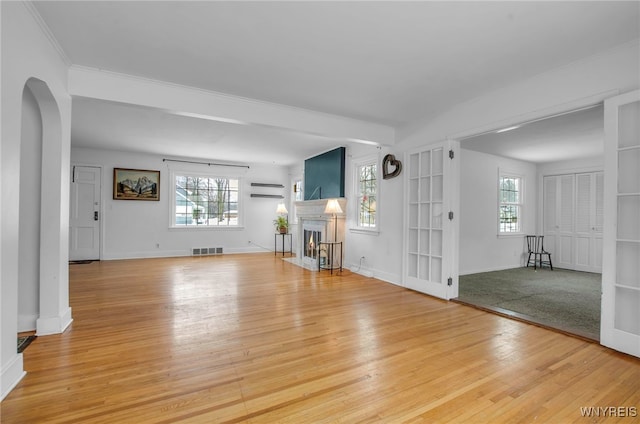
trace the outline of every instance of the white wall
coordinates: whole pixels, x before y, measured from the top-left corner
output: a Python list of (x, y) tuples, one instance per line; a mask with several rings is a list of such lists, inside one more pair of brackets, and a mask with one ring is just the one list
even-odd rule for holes
[[(101, 258), (105, 260), (190, 255), (192, 247), (223, 247), (225, 253), (254, 252), (265, 252), (274, 248), (274, 226), (277, 204), (281, 202), (287, 203), (290, 192), (289, 170), (284, 167), (252, 164), (249, 169), (232, 167), (210, 167), (206, 165), (187, 164), (166, 161), (160, 156), (83, 148), (73, 148), (71, 152), (72, 165), (90, 165), (102, 167), (102, 193), (101, 220), (102, 247)], [(172, 171), (213, 172), (225, 176), (241, 178), (241, 212), (243, 216), (243, 228), (206, 228), (188, 229), (170, 228), (170, 205), (172, 184), (170, 177)], [(161, 171), (159, 202), (149, 201), (113, 200), (113, 167), (155, 170)], [(282, 194), (286, 199), (251, 198), (250, 193)], [(286, 188), (259, 188), (249, 186), (253, 182), (260, 183), (282, 184)], [(194, 161), (215, 162), (214, 158), (200, 159), (180, 158)]]
[[(357, 272), (396, 284), (400, 281), (402, 269), (402, 261), (390, 261), (402, 248), (402, 219), (398, 220), (395, 215), (402, 204), (403, 180), (401, 176), (384, 181), (382, 170), (382, 160), (385, 155), (392, 152), (388, 147), (380, 148), (369, 146), (358, 146), (349, 149), (346, 166), (346, 178), (345, 191), (348, 202), (347, 229), (345, 233), (345, 255), (344, 262), (347, 267)], [(365, 232), (354, 229), (357, 225), (356, 219), (357, 209), (355, 182), (355, 168), (354, 164), (363, 159), (367, 159), (376, 157), (379, 169), (378, 176), (377, 222), (379, 226), (375, 232)], [(395, 154), (397, 159), (402, 160), (402, 155)], [(359, 260), (364, 256), (364, 261)]]
[(19, 241), (18, 318), (18, 332), (36, 330), (36, 323), (39, 313), (39, 289), (41, 194), (42, 154), (42, 120), (37, 102), (31, 90), (27, 87), (24, 91), (23, 99), (21, 144), (20, 157), (20, 204)]
[(523, 234), (535, 234), (536, 226), (538, 189), (536, 164), (501, 157), (469, 150), (461, 149), (460, 156), (461, 171), (460, 214), (460, 246), (459, 269), (460, 275), (504, 269), (515, 268), (523, 265), (523, 257), (525, 244), (523, 235), (513, 236), (498, 236), (497, 222), (498, 218), (498, 192), (497, 188), (499, 171), (514, 173), (524, 178)]
[[(43, 156), (47, 158), (42, 168), (42, 202), (47, 205), (47, 226), (41, 228), (40, 245), (47, 252), (46, 257), (41, 256), (40, 271), (41, 294), (39, 328), (41, 324), (51, 332), (62, 331), (71, 321), (71, 311), (68, 305), (68, 168), (71, 103), (67, 91), (67, 66), (29, 12), (29, 5), (21, 2), (0, 2), (2, 39), (1, 51), (2, 69), (1, 120), (2, 124), (0, 201), (2, 207), (0, 273), (1, 284), (0, 383), (0, 398), (4, 397), (17, 384), (24, 374), (22, 356), (16, 353), (16, 336), (18, 329), (18, 256), (20, 243), (19, 228), (21, 212), (18, 200), (20, 196), (20, 156), (23, 89), (28, 81), (33, 81), (35, 86), (41, 89), (38, 93), (34, 92), (42, 113), (43, 106), (47, 112), (43, 118)], [(46, 104), (39, 103), (46, 96)], [(46, 131), (53, 126), (55, 131)]]

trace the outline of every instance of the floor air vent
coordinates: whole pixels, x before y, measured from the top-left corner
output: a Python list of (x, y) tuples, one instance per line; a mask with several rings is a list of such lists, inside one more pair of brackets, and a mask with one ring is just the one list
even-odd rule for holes
[(200, 256), (219, 255), (223, 254), (223, 248), (221, 247), (210, 247), (206, 248), (192, 248), (192, 256)]

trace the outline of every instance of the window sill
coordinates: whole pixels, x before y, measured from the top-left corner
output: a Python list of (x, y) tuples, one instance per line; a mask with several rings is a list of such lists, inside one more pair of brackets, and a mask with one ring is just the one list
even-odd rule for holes
[(497, 238), (519, 238), (524, 236), (526, 234), (524, 233), (521, 232), (517, 233), (499, 233), (497, 236)]
[(355, 228), (351, 228), (348, 230), (352, 233), (357, 234), (361, 234), (374, 236), (378, 236), (379, 234), (379, 230), (375, 229), (368, 229), (356, 227)]

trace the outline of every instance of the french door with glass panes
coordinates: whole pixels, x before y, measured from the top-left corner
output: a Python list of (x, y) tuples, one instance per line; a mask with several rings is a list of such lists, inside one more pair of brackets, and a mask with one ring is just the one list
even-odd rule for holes
[(634, 91), (605, 101), (605, 126), (604, 213), (602, 295), (601, 344), (635, 356), (640, 357), (640, 91)]
[(452, 213), (449, 208), (452, 195), (452, 159), (449, 153), (451, 149), (451, 143), (438, 143), (408, 152), (405, 157), (405, 163), (407, 168), (405, 200), (404, 274), (403, 279), (405, 287), (441, 298), (448, 299), (457, 296), (457, 272), (452, 269), (454, 255)]

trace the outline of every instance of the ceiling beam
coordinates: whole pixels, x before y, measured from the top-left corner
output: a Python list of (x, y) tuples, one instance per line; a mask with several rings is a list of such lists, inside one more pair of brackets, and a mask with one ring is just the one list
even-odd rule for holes
[(73, 65), (69, 71), (69, 95), (91, 98), (159, 109), (179, 115), (230, 123), (271, 127), (326, 137), (347, 142), (356, 142), (375, 145), (395, 145), (395, 131), (393, 127), (295, 107), (245, 98), (155, 80)]

